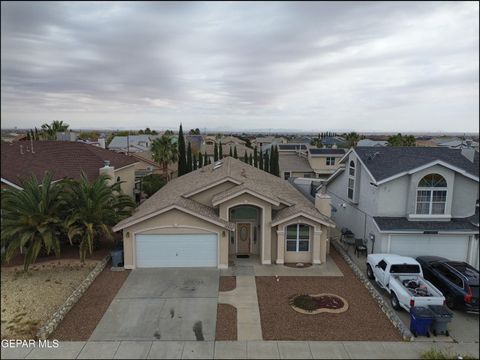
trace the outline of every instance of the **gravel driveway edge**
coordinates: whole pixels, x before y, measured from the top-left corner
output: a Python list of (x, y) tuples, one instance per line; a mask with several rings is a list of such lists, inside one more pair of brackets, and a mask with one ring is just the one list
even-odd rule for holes
[(413, 335), (408, 328), (398, 316), (395, 312), (393, 312), (385, 302), (382, 296), (373, 286), (354, 262), (350, 258), (350, 256), (346, 253), (342, 247), (337, 241), (333, 240), (331, 243), (351, 268), (354, 273), (357, 277), (364, 285), (372, 296), (376, 301), (381, 309), (394, 326), (399, 332), (402, 337), (405, 341), (413, 341), (414, 339)]
[(110, 255), (107, 255), (102, 261), (95, 266), (95, 267), (87, 276), (83, 281), (72, 293), (46, 323), (40, 327), (36, 335), (37, 338), (41, 340), (46, 340), (53, 332), (66, 315), (70, 309), (74, 306), (100, 273), (101, 273), (106, 266), (110, 259)]

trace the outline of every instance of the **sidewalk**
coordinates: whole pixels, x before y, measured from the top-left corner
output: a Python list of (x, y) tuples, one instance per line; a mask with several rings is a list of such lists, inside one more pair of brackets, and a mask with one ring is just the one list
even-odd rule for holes
[(1, 359), (148, 359), (261, 359), (396, 359), (418, 359), (423, 352), (434, 348), (454, 354), (470, 355), (479, 358), (479, 352), (478, 343), (398, 342), (333, 342), (275, 341), (190, 342), (168, 341), (129, 341), (113, 342), (61, 342), (58, 349), (23, 348), (10, 349), (1, 347)]

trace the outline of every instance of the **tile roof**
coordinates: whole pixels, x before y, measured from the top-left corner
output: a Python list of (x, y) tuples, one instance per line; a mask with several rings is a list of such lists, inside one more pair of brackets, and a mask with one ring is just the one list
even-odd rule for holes
[(292, 153), (283, 154), (285, 153), (279, 153), (279, 167), (281, 172), (287, 171), (308, 172), (312, 172), (314, 171), (310, 165), (307, 158), (297, 155), (299, 154)]
[[(238, 190), (243, 188), (248, 189), (272, 199), (279, 199), (294, 205), (287, 208), (291, 214), (306, 212), (320, 221), (333, 225), (332, 221), (320, 213), (311, 202), (307, 199), (287, 181), (230, 157), (223, 159), (222, 165), (214, 170), (215, 163), (174, 179), (168, 183), (152, 196), (139, 206), (130, 218), (124, 220), (115, 226), (116, 231), (127, 226), (134, 221), (174, 205), (192, 210), (196, 206), (195, 212), (201, 215), (210, 217), (218, 221), (223, 221), (215, 213), (212, 207), (200, 204), (190, 199), (186, 199), (185, 195), (195, 189), (207, 186), (226, 178), (232, 178), (242, 184), (234, 186)], [(282, 218), (287, 213), (281, 209), (272, 221), (276, 221), (278, 217)]]
[[(86, 172), (88, 178), (92, 180), (98, 177), (100, 168), (104, 166), (104, 160), (110, 161), (110, 165), (117, 169), (137, 162), (137, 160), (128, 156), (87, 144), (79, 142), (49, 141), (33, 141), (34, 154), (31, 153), (31, 141), (23, 141), (10, 144), (2, 142), (1, 147), (1, 177), (17, 185), (20, 185), (18, 178), (27, 178), (34, 174), (38, 179), (43, 178), (45, 172), (50, 170), (54, 175), (54, 181), (66, 177), (78, 179), (82, 170)], [(23, 146), (23, 154), (20, 153), (20, 146)]]
[(278, 144), (279, 151), (280, 150), (306, 150), (307, 148), (306, 144), (295, 144), (291, 143), (293, 144)]
[(476, 226), (467, 218), (453, 218), (449, 221), (410, 221), (404, 217), (374, 217), (374, 219), (381, 231), (438, 231), (445, 232), (452, 231), (478, 232), (478, 226)]
[(343, 155), (347, 152), (346, 151), (345, 149), (341, 149), (323, 148), (309, 148), (309, 152), (313, 155)]
[(439, 160), (453, 166), (461, 169), (474, 176), (478, 177), (479, 173), (479, 155), (476, 151), (474, 162), (469, 161), (466, 157), (462, 155), (460, 149), (454, 149), (438, 147), (356, 147), (354, 150), (373, 176), (377, 182), (395, 175), (433, 162)]

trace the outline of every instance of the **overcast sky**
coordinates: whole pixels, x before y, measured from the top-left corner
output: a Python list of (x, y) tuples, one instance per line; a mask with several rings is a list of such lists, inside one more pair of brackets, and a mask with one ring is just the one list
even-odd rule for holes
[(149, 3), (1, 2), (1, 127), (30, 127), (54, 120), (63, 120), (75, 128), (177, 128), (181, 121), (185, 127), (236, 129), (278, 128), (312, 130), (400, 131), (479, 131), (479, 4), (475, 2), (460, 3), (452, 2), (345, 2), (185, 3)]

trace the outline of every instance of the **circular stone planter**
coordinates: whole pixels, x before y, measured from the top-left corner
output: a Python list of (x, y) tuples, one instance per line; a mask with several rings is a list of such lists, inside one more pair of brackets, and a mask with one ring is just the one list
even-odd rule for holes
[[(313, 315), (321, 313), (342, 313), (348, 310), (348, 303), (344, 298), (334, 294), (326, 293), (310, 295), (300, 295), (296, 294), (289, 299), (289, 303), (292, 308), (296, 311), (300, 313), (309, 315)], [(295, 300), (300, 297), (307, 297), (314, 301), (317, 308), (313, 310), (307, 310), (302, 308), (295, 305)]]

